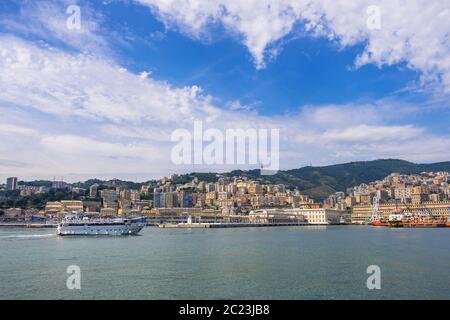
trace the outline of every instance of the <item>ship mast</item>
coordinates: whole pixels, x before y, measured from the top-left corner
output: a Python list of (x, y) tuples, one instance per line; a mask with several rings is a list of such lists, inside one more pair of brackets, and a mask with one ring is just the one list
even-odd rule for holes
[(378, 217), (379, 203), (379, 198), (377, 193), (373, 199), (373, 202), (372, 207), (374, 215), (375, 220), (376, 219), (380, 218)]

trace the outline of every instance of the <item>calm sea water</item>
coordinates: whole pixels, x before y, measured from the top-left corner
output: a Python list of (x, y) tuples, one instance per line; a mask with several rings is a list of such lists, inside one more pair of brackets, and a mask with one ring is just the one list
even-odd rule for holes
[[(300, 227), (247, 228), (225, 229), (163, 229), (152, 227), (145, 228), (140, 236), (110, 237), (56, 237), (53, 229), (0, 229), (0, 299), (361, 299), (450, 299), (450, 229), (393, 229), (364, 226), (339, 226), (317, 227)], [(368, 290), (366, 286), (367, 275), (366, 270), (369, 265), (378, 265), (381, 269), (381, 290)], [(65, 283), (69, 275), (66, 271), (69, 265), (78, 265), (81, 269), (81, 290), (68, 290)]]

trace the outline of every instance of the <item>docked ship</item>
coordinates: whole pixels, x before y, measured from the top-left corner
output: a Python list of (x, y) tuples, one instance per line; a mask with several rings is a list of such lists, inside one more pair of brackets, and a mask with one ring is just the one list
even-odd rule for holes
[(382, 219), (378, 219), (380, 220), (375, 220), (370, 222), (370, 225), (375, 226), (381, 226), (385, 227), (388, 226), (388, 222)]
[(426, 219), (416, 218), (411, 218), (411, 219), (404, 221), (403, 222), (403, 227), (408, 228), (430, 228), (443, 227), (447, 227), (447, 224), (445, 220), (436, 219), (430, 218)]
[(91, 219), (87, 217), (81, 217), (77, 214), (73, 214), (71, 215), (66, 215), (61, 223), (57, 226), (57, 235), (63, 236), (70, 235), (135, 235), (139, 233), (145, 225), (140, 218), (130, 219), (125, 218), (107, 219)]
[(369, 225), (376, 226), (388, 226), (388, 222), (384, 219), (378, 215), (373, 215), (375, 216), (372, 216), (369, 222)]
[(401, 228), (404, 224), (404, 218), (405, 218), (402, 212), (398, 210), (396, 210), (389, 215), (388, 222), (389, 227)]
[(444, 219), (435, 217), (431, 212), (427, 211), (427, 215), (425, 216), (418, 214), (413, 214), (410, 210), (404, 213), (400, 210), (397, 210), (391, 214), (388, 221), (390, 227), (416, 228), (427, 228), (448, 227), (448, 222)]

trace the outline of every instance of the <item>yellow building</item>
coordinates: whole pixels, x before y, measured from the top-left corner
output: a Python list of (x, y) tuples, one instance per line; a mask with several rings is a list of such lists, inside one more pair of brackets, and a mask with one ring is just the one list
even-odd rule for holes
[(100, 211), (101, 215), (110, 216), (117, 215), (117, 209), (111, 208), (101, 208)]
[(63, 211), (63, 207), (61, 203), (62, 202), (57, 201), (55, 202), (47, 202), (44, 210), (45, 212), (45, 214), (56, 214)]
[(50, 215), (60, 215), (66, 212), (70, 213), (75, 211), (78, 212), (83, 212), (83, 202), (78, 200), (60, 200), (62, 201), (48, 202), (47, 202), (44, 210), (45, 214)]
[(79, 212), (83, 212), (83, 202), (79, 200), (61, 200), (61, 204), (64, 210), (64, 211), (69, 212), (75, 211)]
[[(396, 207), (396, 203), (382, 204), (379, 205), (378, 214), (382, 217), (386, 219), (394, 210), (399, 209), (420, 216), (428, 216), (427, 211), (428, 212), (439, 218), (446, 218), (450, 216), (450, 201), (441, 201), (437, 202), (425, 202), (418, 204), (409, 204), (399, 203)], [(352, 208), (352, 223), (367, 223), (374, 213), (371, 205), (357, 205)]]

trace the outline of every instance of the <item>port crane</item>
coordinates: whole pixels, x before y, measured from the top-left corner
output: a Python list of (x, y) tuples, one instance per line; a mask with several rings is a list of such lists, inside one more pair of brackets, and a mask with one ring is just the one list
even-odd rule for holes
[(372, 206), (373, 215), (372, 216), (369, 220), (369, 223), (373, 222), (373, 221), (381, 219), (378, 213), (379, 209), (379, 198), (377, 194), (373, 199)]

